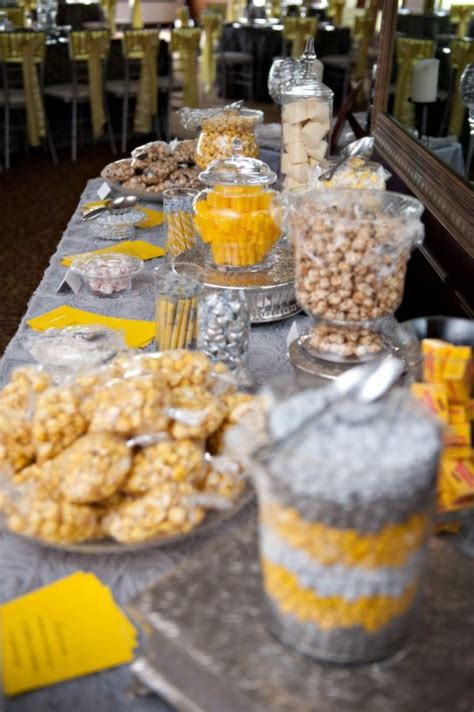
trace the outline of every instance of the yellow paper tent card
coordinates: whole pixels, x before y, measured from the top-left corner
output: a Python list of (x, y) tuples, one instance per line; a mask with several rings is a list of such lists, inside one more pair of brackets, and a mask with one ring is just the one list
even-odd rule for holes
[(63, 305), (32, 319), (27, 322), (32, 329), (39, 331), (44, 331), (51, 328), (63, 328), (71, 326), (79, 326), (97, 324), (123, 332), (125, 341), (129, 348), (140, 348), (146, 346), (155, 338), (156, 330), (156, 323), (151, 321), (109, 317), (95, 313), (71, 307), (67, 305)]
[(3, 687), (6, 694), (10, 696), (131, 662), (136, 644), (136, 631), (128, 619), (116, 604), (110, 591), (93, 573), (77, 572), (69, 576), (0, 606), (1, 651)]

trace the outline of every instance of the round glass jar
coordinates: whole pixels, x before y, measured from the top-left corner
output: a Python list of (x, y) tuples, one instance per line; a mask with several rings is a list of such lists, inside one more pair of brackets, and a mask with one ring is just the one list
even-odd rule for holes
[(213, 162), (206, 171), (200, 174), (200, 180), (209, 187), (198, 195), (194, 205), (195, 217), (195, 225), (203, 242), (209, 246), (207, 257), (208, 263), (211, 267), (227, 270), (257, 270), (269, 267), (272, 263), (270, 254), (282, 233), (272, 215), (271, 204), (276, 193), (270, 187), (276, 180), (277, 176), (266, 164), (259, 160), (242, 156), (242, 145), (240, 139), (234, 139), (233, 154), (231, 158)]
[(242, 155), (247, 157), (258, 158), (260, 151), (256, 140), (255, 131), (256, 126), (263, 122), (263, 112), (256, 110), (227, 108), (218, 113), (202, 120), (201, 125), (201, 131), (196, 150), (196, 163), (203, 171), (215, 160), (231, 158), (233, 150), (233, 139), (240, 139), (242, 148)]
[[(437, 467), (441, 443), (441, 433), (437, 422), (420, 411), (404, 390), (395, 389), (390, 395), (375, 403), (357, 403), (348, 399), (328, 407), (322, 390), (305, 392), (312, 407), (319, 396), (326, 405), (320, 417), (303, 426), (280, 446), (275, 446), (258, 469), (256, 482), (259, 502), (260, 553), (265, 597), (269, 613), (268, 621), (275, 634), (289, 645), (320, 660), (342, 663), (365, 663), (385, 658), (395, 653), (413, 628), (413, 622), (419, 600), (428, 540), (430, 536)], [(274, 409), (272, 419), (281, 418), (283, 428), (287, 429), (293, 413), (290, 399)], [(305, 409), (301, 392), (292, 408)]]
[(382, 332), (383, 323), (392, 316), (402, 300), (407, 262), (413, 248), (423, 240), (424, 228), (420, 218), (424, 207), (414, 198), (391, 191), (341, 190), (309, 190), (287, 196), (289, 235), (295, 247), (295, 282), (297, 302), (312, 318), (313, 323), (308, 332), (299, 338), (298, 344), (310, 357), (341, 363), (359, 362), (377, 356), (385, 347)]
[(319, 71), (313, 43), (309, 41), (300, 61), (302, 71), (295, 82), (286, 86), (281, 92), (282, 114), (282, 139), (281, 172), (282, 185), (285, 190), (307, 188), (309, 180), (309, 170), (323, 161), (329, 153), (329, 139), (333, 106), (333, 93), (331, 89), (319, 81)]

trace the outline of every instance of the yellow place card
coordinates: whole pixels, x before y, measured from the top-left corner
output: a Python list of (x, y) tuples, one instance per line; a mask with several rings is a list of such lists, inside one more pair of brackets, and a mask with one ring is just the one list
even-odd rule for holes
[(29, 320), (28, 324), (33, 330), (42, 331), (51, 328), (63, 328), (71, 326), (78, 326), (98, 324), (123, 332), (125, 341), (129, 348), (140, 348), (146, 346), (156, 337), (156, 322), (104, 316), (99, 314), (71, 307), (67, 305), (63, 305), (44, 314)]
[(142, 228), (149, 228), (156, 227), (162, 224), (164, 220), (164, 216), (163, 212), (140, 206), (140, 210), (145, 213), (145, 218), (141, 222), (137, 224), (137, 227)]
[(120, 253), (127, 254), (140, 259), (145, 260), (153, 259), (161, 257), (165, 254), (165, 250), (145, 241), (139, 240), (134, 241), (125, 241), (112, 246), (88, 252), (67, 256), (61, 260), (62, 265), (69, 267), (76, 258), (88, 255), (92, 255), (110, 253)]
[(69, 576), (0, 606), (1, 653), (3, 686), (6, 694), (10, 696), (116, 666), (131, 662), (137, 641), (136, 632), (132, 624), (116, 604), (110, 591), (93, 573), (77, 572)]

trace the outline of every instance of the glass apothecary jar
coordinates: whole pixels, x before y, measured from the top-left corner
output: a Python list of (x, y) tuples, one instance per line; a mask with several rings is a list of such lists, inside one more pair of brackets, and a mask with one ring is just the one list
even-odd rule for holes
[(385, 658), (397, 652), (412, 629), (418, 603), (431, 528), (437, 467), (441, 443), (441, 433), (437, 422), (420, 411), (404, 390), (396, 389), (379, 402), (361, 403), (347, 399), (328, 407), (322, 390), (311, 389), (275, 406), (271, 419), (280, 421), (279, 436), (290, 429), (296, 413), (313, 409), (321, 398), (321, 415), (304, 424), (291, 436), (268, 447), (264, 458), (257, 457), (256, 480), (259, 505), (260, 557), (269, 624), (274, 633), (287, 644), (320, 660), (342, 663), (365, 663)]
[(242, 156), (242, 144), (240, 139), (234, 139), (232, 158), (213, 162), (206, 171), (200, 174), (200, 180), (209, 187), (199, 194), (195, 202), (195, 225), (203, 242), (210, 247), (207, 256), (209, 266), (223, 270), (257, 270), (269, 267), (272, 262), (270, 253), (281, 235), (280, 229), (273, 217), (271, 207), (275, 192), (270, 186), (276, 181), (277, 176), (266, 164), (259, 160)]
[(324, 160), (329, 154), (331, 123), (333, 104), (333, 93), (331, 89), (319, 81), (319, 71), (312, 38), (310, 38), (300, 61), (301, 71), (295, 82), (284, 87), (281, 92), (282, 112), (282, 142), (281, 171), (282, 185), (285, 190), (301, 189), (307, 187), (309, 179), (309, 170)]
[(228, 158), (232, 157), (232, 143), (235, 138), (240, 139), (242, 147), (242, 156), (258, 158), (260, 152), (256, 139), (255, 130), (257, 125), (263, 122), (263, 115), (261, 111), (242, 108), (225, 108), (220, 112), (202, 120), (201, 125), (201, 131), (196, 150), (196, 163), (203, 171), (215, 160)]
[(309, 357), (340, 363), (351, 363), (371, 359), (385, 348), (383, 336), (384, 325), (401, 303), (404, 289), (406, 267), (411, 251), (423, 241), (424, 229), (421, 219), (423, 205), (414, 198), (391, 191), (341, 190), (311, 190), (290, 194), (285, 197), (289, 235), (295, 247), (296, 296), (299, 304), (312, 317), (312, 325), (307, 333), (299, 337), (298, 344)]

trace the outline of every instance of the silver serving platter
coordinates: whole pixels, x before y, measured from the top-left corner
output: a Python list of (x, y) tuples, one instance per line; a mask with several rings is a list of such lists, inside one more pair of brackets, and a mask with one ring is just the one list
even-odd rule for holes
[(158, 548), (178, 543), (198, 535), (208, 533), (232, 518), (254, 499), (255, 494), (253, 489), (249, 483), (230, 509), (209, 511), (201, 524), (187, 533), (164, 537), (158, 537), (134, 544), (121, 544), (111, 539), (105, 539), (69, 544), (63, 544), (44, 541), (40, 539), (24, 536), (11, 531), (7, 528), (4, 515), (0, 514), (0, 526), (14, 536), (26, 541), (34, 542), (44, 548), (65, 552), (83, 554), (121, 554)]
[(203, 281), (205, 286), (213, 289), (220, 288), (240, 290), (244, 290), (249, 302), (251, 323), (256, 324), (278, 321), (292, 316), (300, 311), (295, 295), (294, 278), (294, 260), (292, 248), (284, 242), (275, 249), (273, 264), (269, 268), (258, 271), (224, 271), (213, 268), (207, 264), (205, 251), (201, 247), (196, 247), (183, 253), (177, 257), (176, 264), (185, 263), (196, 264), (204, 270), (204, 276)]

